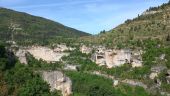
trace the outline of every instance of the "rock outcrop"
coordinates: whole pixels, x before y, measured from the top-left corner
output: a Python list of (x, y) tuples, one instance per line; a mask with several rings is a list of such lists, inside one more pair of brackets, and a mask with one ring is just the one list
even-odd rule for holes
[(61, 57), (69, 55), (66, 53), (60, 52), (56, 52), (53, 50), (47, 47), (43, 47), (37, 46), (38, 47), (33, 47), (27, 50), (30, 54), (32, 54), (35, 58), (39, 60), (40, 59), (42, 59), (48, 62), (53, 62), (60, 61)]
[(83, 53), (88, 54), (91, 52), (92, 52), (92, 48), (88, 47), (84, 45), (80, 47), (80, 51)]
[(60, 90), (61, 91), (63, 96), (70, 96), (72, 93), (72, 82), (69, 77), (66, 77), (62, 72), (58, 71), (44, 71), (43, 73), (42, 71), (42, 76), (45, 81), (50, 85), (50, 90), (52, 91), (56, 90)]
[(25, 64), (27, 64), (28, 63), (26, 57), (26, 55), (27, 51), (23, 49), (19, 49), (15, 54), (18, 58), (20, 62), (20, 63)]
[(97, 64), (100, 66), (106, 65), (108, 68), (117, 67), (115, 66), (120, 66), (126, 63), (132, 64), (132, 67), (141, 67), (142, 65), (142, 58), (140, 52), (137, 53), (132, 51), (129, 49), (111, 50), (112, 49), (108, 50), (104, 50), (102, 49), (101, 51), (99, 48), (95, 54), (93, 54), (92, 59)]
[(143, 89), (147, 89), (147, 85), (144, 84), (144, 83), (137, 81), (127, 79), (122, 81), (124, 83), (126, 83), (133, 86), (139, 86), (145, 88)]
[(159, 13), (163, 11), (146, 11), (141, 14), (143, 15), (149, 15)]
[(167, 70), (167, 75), (166, 73), (167, 77), (166, 75), (167, 83), (170, 84), (170, 70)]
[(74, 65), (66, 64), (64, 68), (64, 70), (66, 70), (77, 71), (78, 67), (78, 65)]
[(21, 63), (26, 64), (27, 64), (26, 55), (26, 53), (30, 53), (32, 55), (37, 59), (39, 59), (37, 60), (41, 59), (48, 62), (53, 62), (60, 61), (63, 56), (66, 56), (70, 54), (63, 52), (64, 50), (65, 52), (66, 47), (65, 49), (65, 46), (63, 50), (61, 46), (60, 49), (59, 48), (57, 52), (56, 49), (51, 49), (47, 47), (37, 46), (32, 46), (34, 47), (20, 48), (17, 52), (16, 50), (15, 54), (18, 58)]
[(157, 75), (161, 74), (159, 73), (166, 69), (168, 68), (164, 66), (159, 65), (161, 66), (156, 66), (151, 68), (151, 73), (149, 77), (151, 78), (149, 79), (155, 79), (157, 77), (159, 76)]

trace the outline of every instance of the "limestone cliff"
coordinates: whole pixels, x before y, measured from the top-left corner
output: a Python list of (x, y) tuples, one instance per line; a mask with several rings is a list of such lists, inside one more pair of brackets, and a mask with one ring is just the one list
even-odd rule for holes
[(58, 71), (44, 71), (43, 73), (42, 71), (42, 76), (45, 81), (49, 84), (51, 88), (49, 89), (52, 91), (56, 90), (60, 90), (61, 91), (63, 96), (70, 96), (72, 93), (72, 82), (69, 77), (66, 77), (62, 72)]

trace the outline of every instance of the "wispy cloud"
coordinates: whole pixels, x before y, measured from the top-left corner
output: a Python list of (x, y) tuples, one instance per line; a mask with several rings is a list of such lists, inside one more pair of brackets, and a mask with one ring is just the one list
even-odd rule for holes
[[(102, 1), (100, 0), (96, 0), (90, 1), (92, 0), (88, 0), (84, 1), (86, 0), (79, 1), (81, 0), (70, 1), (72, 0), (67, 0), (64, 2), (58, 2), (50, 3), (40, 4), (42, 3), (36, 4), (25, 5), (21, 5), (17, 6), (19, 5), (11, 6), (9, 7), (16, 8), (34, 8), (49, 7), (57, 7), (57, 6), (61, 7), (70, 6), (77, 5), (81, 5), (90, 3), (94, 3), (98, 1)], [(12, 0), (6, 0), (8, 1), (2, 0), (2, 2), (5, 2), (3, 3), (8, 2), (12, 3)], [(18, 2), (21, 0), (16, 1)]]
[(145, 10), (151, 6), (155, 6), (159, 5), (168, 1), (169, 0), (0, 0), (0, 6), (9, 8), (24, 12), (26, 12), (37, 16), (41, 16), (50, 19), (57, 21), (65, 25), (81, 30), (92, 33), (97, 33), (104, 29), (108, 30), (111, 29), (119, 24), (125, 22), (123, 21), (129, 18), (131, 18), (130, 19), (135, 17), (140, 13), (141, 13)]

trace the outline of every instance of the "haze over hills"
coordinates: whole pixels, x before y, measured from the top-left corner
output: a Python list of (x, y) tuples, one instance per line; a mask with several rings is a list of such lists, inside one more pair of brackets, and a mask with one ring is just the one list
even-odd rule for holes
[(14, 39), (14, 41), (20, 41), (31, 42), (36, 41), (34, 42), (49, 40), (49, 39), (53, 39), (55, 40), (59, 38), (59, 37), (66, 38), (71, 38), (85, 36), (91, 35), (90, 34), (74, 29), (63, 25), (57, 22), (52, 21), (44, 18), (40, 17), (33, 16), (26, 13), (19, 12), (12, 10), (4, 8), (0, 8), (0, 32), (1, 40), (10, 40)]

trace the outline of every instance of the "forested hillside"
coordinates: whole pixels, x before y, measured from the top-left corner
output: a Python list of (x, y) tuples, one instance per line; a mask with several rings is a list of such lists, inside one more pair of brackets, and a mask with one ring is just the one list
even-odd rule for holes
[(43, 43), (56, 42), (54, 41), (58, 40), (62, 41), (60, 39), (64, 40), (64, 38), (74, 38), (83, 36), (87, 36), (90, 34), (71, 28), (70, 28), (59, 23), (40, 17), (33, 16), (26, 13), (19, 12), (12, 10), (4, 8), (0, 8), (0, 40), (7, 41), (12, 40), (21, 43), (28, 43), (28, 44), (32, 43), (36, 43), (41, 42), (39, 43), (45, 42)]

